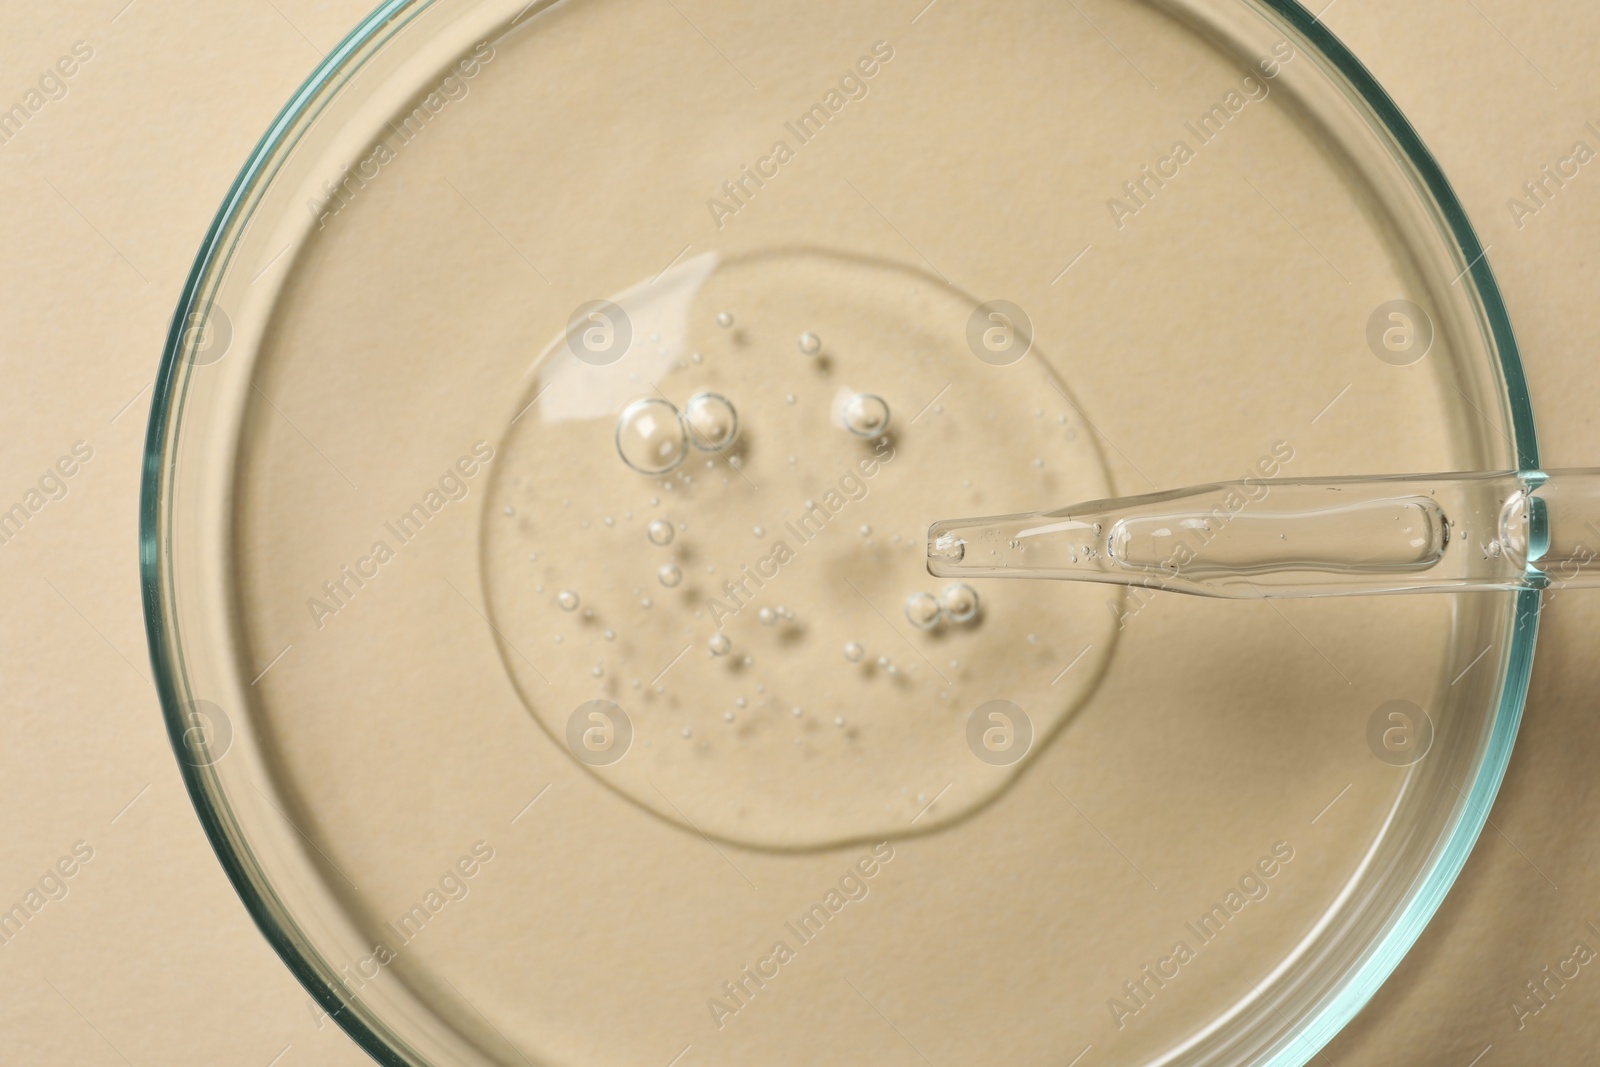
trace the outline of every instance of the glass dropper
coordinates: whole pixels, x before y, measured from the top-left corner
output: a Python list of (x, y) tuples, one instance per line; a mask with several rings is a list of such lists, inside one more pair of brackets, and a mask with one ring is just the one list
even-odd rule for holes
[(1047, 512), (937, 521), (928, 534), (928, 573), (949, 578), (1041, 578), (1131, 585), (1213, 597), (1245, 599), (1600, 585), (1600, 498), (1600, 469), (1223, 482), (1146, 495), (1091, 501)]

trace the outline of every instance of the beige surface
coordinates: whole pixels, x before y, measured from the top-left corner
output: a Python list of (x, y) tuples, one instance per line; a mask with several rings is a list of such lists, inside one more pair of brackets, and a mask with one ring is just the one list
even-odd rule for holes
[[(10, 311), (6, 437), (0, 468), (7, 504), (82, 439), (95, 455), (0, 556), (8, 612), (0, 667), (20, 735), (0, 765), (11, 812), (0, 899), (18, 899), (78, 840), (94, 855), (9, 947), (1, 1012), (7, 1061), (268, 1063), (363, 1062), (351, 1043), (305, 1009), (305, 997), (258, 936), (221, 875), (183, 794), (149, 688), (134, 566), (136, 481), (149, 378), (187, 263), (239, 161), (313, 60), (359, 17), (363, 4), (245, 4), (197, 16), (141, 1), (123, 11), (4, 17), (1, 100), (8, 103), (81, 39), (95, 51), (57, 99), (0, 151), (9, 237), (3, 306)], [(1564, 158), (1587, 118), (1600, 118), (1600, 87), (1584, 47), (1600, 27), (1600, 15), (1478, 3), (1412, 4), (1397, 16), (1362, 0), (1342, 0), (1327, 16), (1402, 103), (1449, 172), (1488, 243), (1527, 351), (1549, 465), (1597, 461), (1586, 405), (1597, 392), (1587, 366), (1586, 243), (1600, 212), (1586, 172), (1519, 232), (1504, 203), (1542, 164)], [(1328, 1051), (1334, 1063), (1467, 1063), (1492, 1044), (1480, 1063), (1580, 1062), (1594, 1045), (1590, 981), (1580, 976), (1520, 1033), (1508, 1003), (1527, 979), (1566, 956), (1590, 919), (1600, 922), (1600, 892), (1587, 883), (1587, 690), (1583, 635), (1594, 600), (1575, 593), (1550, 607), (1528, 721), (1494, 825), (1436, 925), (1366, 1015)]]

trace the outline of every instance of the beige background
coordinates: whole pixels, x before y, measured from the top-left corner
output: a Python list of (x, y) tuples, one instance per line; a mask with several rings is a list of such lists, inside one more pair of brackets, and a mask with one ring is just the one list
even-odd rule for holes
[[(317, 60), (366, 10), (365, 0), (244, 0), (180, 7), (157, 0), (111, 0), (50, 10), (11, 5), (0, 17), (0, 108), (9, 107), (80, 39), (95, 55), (0, 153), (1, 304), (6, 319), (0, 448), (0, 503), (9, 508), (78, 440), (93, 446), (94, 457), (0, 554), (0, 676), (10, 740), (0, 757), (0, 791), (9, 818), (0, 850), (0, 907), (9, 907), (80, 839), (95, 849), (63, 899), (50, 904), (0, 951), (0, 1059), (20, 1063), (356, 1064), (367, 1060), (337, 1029), (308, 1010), (306, 997), (257, 933), (223, 877), (184, 795), (148, 679), (136, 567), (136, 502), (148, 389), (178, 290), (216, 206), (259, 133)], [(1591, 4), (1468, 0), (1336, 0), (1324, 16), (1396, 97), (1442, 162), (1483, 235), (1524, 343), (1547, 465), (1600, 464), (1600, 437), (1592, 426), (1600, 379), (1589, 357), (1600, 331), (1589, 311), (1600, 270), (1592, 244), (1600, 229), (1600, 167), (1589, 167), (1519, 231), (1505, 201), (1581, 138), (1600, 146), (1584, 122), (1600, 122), (1600, 9)], [(1364, 1015), (1327, 1050), (1327, 1063), (1526, 1064), (1587, 1062), (1596, 1055), (1600, 979), (1587, 968), (1520, 1032), (1509, 1003), (1526, 981), (1569, 954), (1580, 938), (1600, 948), (1600, 887), (1592, 761), (1600, 746), (1593, 714), (1600, 669), (1586, 636), (1600, 617), (1600, 594), (1557, 596), (1547, 611), (1524, 731), (1490, 828), (1432, 928)]]

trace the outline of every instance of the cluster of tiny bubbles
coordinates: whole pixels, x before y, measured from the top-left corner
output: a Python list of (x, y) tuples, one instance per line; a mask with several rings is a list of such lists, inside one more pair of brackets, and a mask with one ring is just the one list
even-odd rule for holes
[(707, 646), (710, 653), (714, 656), (725, 656), (731, 649), (731, 641), (726, 634), (719, 632), (714, 634), (708, 639)]
[(661, 585), (669, 588), (676, 587), (682, 580), (683, 574), (678, 564), (669, 562), (661, 566), (658, 570), (658, 579)]
[(658, 475), (672, 471), (681, 464), (688, 451), (688, 435), (678, 409), (667, 400), (657, 397), (645, 397), (632, 402), (620, 413), (614, 438), (620, 458), (632, 469), (648, 475)]
[(865, 651), (862, 645), (854, 641), (849, 641), (843, 647), (843, 654), (847, 661), (854, 663), (859, 663), (864, 658)]
[(907, 597), (904, 606), (906, 618), (915, 627), (926, 630), (934, 628), (939, 622), (941, 615), (940, 602), (928, 592), (917, 592)]
[(877, 438), (887, 431), (890, 419), (889, 407), (883, 399), (873, 394), (859, 393), (850, 397), (843, 405), (840, 416), (844, 428), (856, 436), (867, 438)]
[(731, 328), (734, 324), (734, 316), (729, 312), (723, 311), (716, 314), (716, 320), (719, 326), (725, 328)]
[(816, 333), (808, 331), (800, 335), (798, 342), (798, 346), (801, 353), (810, 356), (818, 354), (822, 347), (822, 341)]
[(558, 593), (557, 602), (561, 610), (568, 612), (576, 610), (580, 603), (580, 599), (577, 593), (571, 590), (563, 590)]
[(695, 447), (703, 451), (721, 451), (732, 445), (738, 436), (739, 422), (735, 406), (726, 398), (714, 392), (700, 392), (691, 397), (686, 404), (684, 415), (690, 431), (691, 439)]
[(650, 542), (658, 546), (667, 546), (673, 541), (675, 535), (673, 526), (670, 522), (658, 518), (650, 522), (647, 528), (647, 536)]

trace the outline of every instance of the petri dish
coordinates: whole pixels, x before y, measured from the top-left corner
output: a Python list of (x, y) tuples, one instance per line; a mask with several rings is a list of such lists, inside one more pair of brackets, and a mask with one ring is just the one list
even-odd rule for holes
[(1092, 5), (818, 4), (782, 12), (723, 2), (400, 0), (382, 5), (325, 60), (265, 134), (218, 213), (178, 307), (150, 418), (140, 554), (151, 649), (170, 732), (200, 819), (241, 898), (311, 999), (382, 1064), (940, 1062), (1298, 1065), (1309, 1061), (1386, 979), (1440, 903), (1480, 831), (1513, 745), (1535, 639), (1537, 594), (1487, 592), (1283, 603), (1221, 602), (1039, 582), (937, 582), (923, 566), (930, 521), (1221, 479), (1538, 468), (1533, 425), (1514, 338), (1485, 254), (1444, 176), (1382, 89), (1312, 15), (1286, 0), (1103, 0)]

